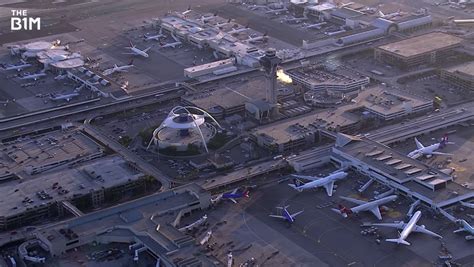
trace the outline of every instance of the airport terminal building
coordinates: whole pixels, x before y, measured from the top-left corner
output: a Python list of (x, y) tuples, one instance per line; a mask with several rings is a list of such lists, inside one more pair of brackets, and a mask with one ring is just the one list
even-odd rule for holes
[(440, 78), (445, 81), (453, 85), (466, 90), (474, 90), (474, 62), (470, 62), (466, 63), (456, 66), (440, 70)]

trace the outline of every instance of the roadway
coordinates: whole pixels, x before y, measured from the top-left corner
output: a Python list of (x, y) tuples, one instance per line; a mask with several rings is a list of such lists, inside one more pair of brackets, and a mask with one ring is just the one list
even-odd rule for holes
[(86, 124), (77, 125), (79, 129), (85, 132), (120, 155), (125, 159), (130, 162), (134, 164), (145, 173), (150, 175), (156, 178), (162, 184), (164, 189), (170, 189), (174, 185), (171, 178), (166, 175), (149, 163), (139, 156), (135, 154), (117, 142), (112, 138), (103, 133), (99, 130), (86, 123)]

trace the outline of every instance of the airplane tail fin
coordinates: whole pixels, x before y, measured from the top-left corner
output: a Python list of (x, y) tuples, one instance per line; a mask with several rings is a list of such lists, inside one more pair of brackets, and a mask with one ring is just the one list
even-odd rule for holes
[(243, 193), (243, 196), (247, 198), (251, 197), (249, 195), (249, 190), (245, 190)]
[(131, 65), (129, 66), (133, 65), (133, 58), (132, 58), (129, 63), (128, 65)]
[(130, 47), (134, 47), (134, 45), (131, 40), (129, 41)]
[(344, 206), (340, 204), (338, 205), (338, 209), (331, 209), (335, 212), (341, 215), (345, 218), (347, 218), (352, 212), (351, 210)]
[(396, 239), (386, 239), (387, 242), (390, 242), (399, 244), (403, 244), (409, 246), (410, 244), (410, 243), (402, 239), (398, 238)]
[(303, 189), (299, 188), (299, 186), (295, 183), (291, 184), (288, 184), (288, 185), (299, 192), (302, 192), (302, 190)]

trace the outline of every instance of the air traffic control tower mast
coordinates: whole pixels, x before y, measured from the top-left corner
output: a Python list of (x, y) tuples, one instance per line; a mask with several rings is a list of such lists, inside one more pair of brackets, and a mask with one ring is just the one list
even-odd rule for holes
[(277, 76), (277, 66), (281, 63), (281, 59), (276, 56), (276, 50), (271, 48), (266, 51), (265, 56), (260, 59), (260, 62), (265, 72), (267, 79), (268, 83), (266, 96), (266, 100), (270, 105), (272, 109), (270, 113), (273, 118), (278, 114), (277, 99), (277, 92), (276, 88)]

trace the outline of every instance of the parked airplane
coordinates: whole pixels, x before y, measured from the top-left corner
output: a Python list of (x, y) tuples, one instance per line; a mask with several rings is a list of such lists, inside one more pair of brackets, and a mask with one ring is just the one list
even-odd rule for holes
[(282, 13), (286, 12), (289, 10), (286, 8), (280, 8), (282, 9), (277, 9), (271, 10), (264, 12), (267, 14), (273, 14), (278, 15)]
[(133, 58), (127, 65), (119, 66), (116, 64), (111, 68), (104, 70), (103, 75), (107, 76), (112, 74), (116, 72), (127, 72), (128, 69), (135, 66), (133, 64)]
[(0, 64), (0, 67), (7, 71), (12, 70), (22, 71), (25, 68), (32, 66), (31, 64), (26, 62), (26, 61), (21, 60), (21, 63), (14, 65), (16, 64), (9, 64), (3, 65), (5, 64)]
[(64, 101), (71, 102), (69, 101), (76, 97), (80, 95), (79, 94), (78, 92), (72, 92), (74, 93), (64, 94), (58, 94), (50, 96), (49, 99), (53, 101), (66, 100)]
[(158, 33), (159, 34), (153, 35), (144, 34), (144, 36), (143, 36), (145, 41), (153, 40), (157, 41), (161, 40), (159, 39), (166, 36), (163, 33), (162, 29), (161, 27)]
[(467, 232), (471, 235), (474, 235), (474, 227), (469, 224), (469, 223), (464, 220), (457, 220), (456, 222), (461, 225), (461, 228), (457, 229), (458, 230), (453, 231), (453, 233), (466, 232)]
[(430, 145), (426, 147), (415, 137), (415, 141), (417, 148), (408, 154), (408, 157), (415, 159), (419, 158), (420, 156), (425, 155), (430, 158), (432, 155), (444, 155), (449, 156), (453, 154), (444, 153), (440, 152), (436, 152), (436, 150), (444, 148), (447, 144), (455, 144), (451, 142), (448, 142), (448, 137), (446, 134), (441, 140), (439, 143), (437, 143)]
[(178, 46), (182, 45), (182, 42), (178, 41), (175, 42), (169, 43), (168, 43), (160, 45), (160, 48), (176, 48)]
[(29, 79), (35, 80), (35, 81), (44, 76), (46, 76), (46, 72), (45, 74), (42, 70), (42, 72), (34, 73), (32, 74), (28, 73), (25, 75), (20, 77), (21, 80), (31, 80)]
[(204, 15), (200, 17), (202, 18), (198, 19), (199, 20), (203, 23), (206, 23), (211, 19), (217, 16), (217, 13), (215, 13), (211, 15)]
[(322, 27), (323, 26), (327, 24), (326, 22), (322, 22), (320, 23), (312, 24), (304, 25), (303, 28), (307, 29), (311, 29), (315, 28), (317, 29), (321, 29)]
[(147, 58), (149, 57), (149, 54), (147, 53), (151, 48), (151, 46), (143, 50), (138, 49), (130, 40), (130, 46), (125, 48), (132, 50), (131, 51), (131, 53), (123, 53), (125, 54), (129, 54), (133, 55), (140, 56)]
[(281, 210), (281, 215), (277, 215), (271, 214), (269, 215), (270, 217), (279, 218), (284, 220), (291, 224), (292, 223), (295, 221), (295, 217), (300, 214), (303, 213), (303, 210), (297, 212), (293, 214), (290, 214), (288, 210), (286, 209), (290, 206), (286, 205), (288, 206), (280, 207), (276, 207), (276, 208)]
[(184, 15), (182, 16), (185, 16), (192, 11), (191, 6), (188, 6), (188, 9), (180, 14)]
[(178, 229), (179, 231), (184, 232), (190, 230), (203, 224), (207, 219), (208, 218), (207, 215), (204, 215), (203, 217), (196, 221), (184, 227)]
[(399, 237), (395, 239), (386, 239), (387, 242), (391, 242), (399, 244), (409, 245), (411, 244), (405, 240), (412, 232), (417, 232), (433, 236), (434, 237), (441, 238), (443, 237), (433, 232), (426, 229), (424, 225), (420, 226), (416, 224), (421, 217), (421, 211), (416, 211), (407, 223), (402, 222), (404, 221), (393, 223), (378, 223), (372, 224), (373, 226), (390, 227), (396, 228), (402, 230), (402, 233), (399, 232)]
[(238, 190), (240, 188), (237, 188), (232, 191), (233, 192), (228, 193), (224, 193), (220, 194), (214, 198), (211, 198), (211, 203), (213, 204), (217, 204), (222, 199), (227, 199), (235, 203), (237, 203), (236, 199), (239, 199), (245, 197), (249, 198), (249, 191), (247, 190), (242, 191), (244, 192), (239, 193)]
[(263, 42), (267, 41), (268, 37), (266, 32), (264, 35), (253, 37), (249, 36), (248, 39), (245, 40), (246, 42), (251, 43)]
[(228, 19), (228, 21), (223, 22), (219, 23), (218, 22), (215, 26), (219, 28), (220, 28), (227, 25), (231, 23), (232, 19)]
[(226, 33), (230, 34), (235, 34), (249, 30), (249, 26), (247, 26), (243, 28), (234, 28)]
[(381, 11), (378, 11), (379, 18), (380, 17), (386, 19), (391, 19), (396, 17), (401, 16), (403, 15), (401, 11), (401, 10), (396, 11), (398, 12), (394, 12), (389, 14), (385, 14)]
[(369, 211), (373, 213), (379, 220), (382, 220), (382, 216), (380, 212), (380, 208), (379, 206), (398, 199), (396, 195), (392, 195), (376, 200), (368, 202), (356, 199), (345, 197), (340, 198), (359, 205), (355, 207), (349, 208), (339, 204), (339, 209), (331, 209), (335, 212), (341, 215), (346, 218), (351, 214), (356, 213), (356, 214), (362, 211)]
[(306, 189), (321, 187), (325, 188), (328, 196), (332, 196), (333, 192), (334, 186), (335, 181), (343, 179), (347, 177), (348, 173), (341, 171), (337, 171), (325, 177), (306, 176), (300, 175), (292, 175), (292, 176), (303, 179), (312, 180), (312, 181), (304, 184), (298, 185), (298, 180), (294, 178), (294, 184), (289, 184), (289, 186), (300, 192)]

